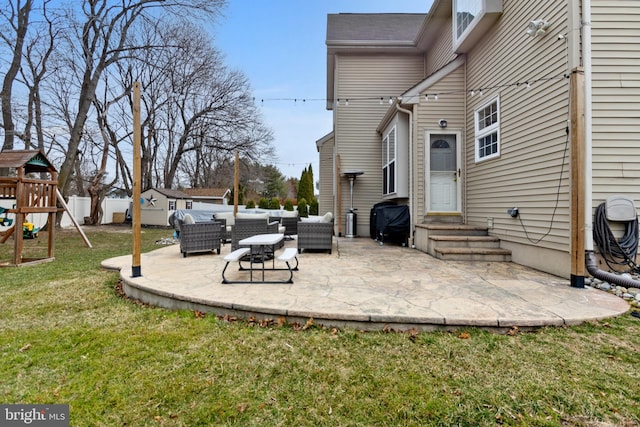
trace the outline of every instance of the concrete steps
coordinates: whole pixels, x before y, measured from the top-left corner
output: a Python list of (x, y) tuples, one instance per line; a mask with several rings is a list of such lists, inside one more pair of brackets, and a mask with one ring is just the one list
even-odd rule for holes
[(482, 227), (478, 227), (459, 224), (429, 224), (424, 227), (428, 230), (428, 238), (427, 253), (439, 259), (454, 261), (473, 261), (496, 262), (507, 262), (511, 261), (511, 251), (506, 249), (500, 249), (500, 239), (488, 235), (488, 230)]

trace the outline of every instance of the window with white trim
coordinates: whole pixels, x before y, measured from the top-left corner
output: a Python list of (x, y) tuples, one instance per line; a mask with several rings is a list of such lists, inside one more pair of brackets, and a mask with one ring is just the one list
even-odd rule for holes
[(455, 36), (456, 40), (461, 39), (463, 35), (472, 22), (477, 18), (482, 10), (483, 4), (483, 0), (454, 0), (454, 14)]
[(500, 156), (500, 126), (499, 99), (495, 98), (475, 111), (475, 160), (478, 162), (494, 158)]
[(491, 29), (496, 20), (501, 16), (503, 9), (503, 0), (453, 0), (452, 8), (453, 20), (453, 50), (458, 53), (462, 53), (470, 51), (473, 47), (484, 34)]
[(383, 168), (382, 172), (383, 178), (383, 195), (391, 194), (396, 192), (396, 173), (395, 169), (396, 163), (396, 157), (397, 145), (396, 130), (395, 125), (385, 136), (382, 141), (382, 164)]

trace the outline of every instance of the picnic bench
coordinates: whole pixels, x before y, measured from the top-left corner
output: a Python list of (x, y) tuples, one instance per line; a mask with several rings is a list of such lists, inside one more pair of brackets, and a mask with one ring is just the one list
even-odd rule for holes
[[(299, 261), (298, 261), (296, 248), (285, 248), (281, 253), (276, 256), (274, 252), (274, 247), (283, 240), (284, 234), (266, 234), (254, 236), (244, 239), (240, 242), (243, 246), (233, 251), (224, 257), (225, 265), (222, 272), (222, 283), (226, 284), (235, 283), (293, 283), (293, 272), (298, 270)], [(227, 278), (225, 274), (230, 263), (238, 262), (239, 271), (249, 271), (249, 280), (231, 280)], [(283, 280), (266, 280), (266, 275), (274, 271), (289, 271), (289, 277)], [(261, 268), (256, 271), (261, 272), (260, 279), (254, 279), (254, 264), (261, 264)], [(286, 263), (286, 268), (276, 267), (275, 260)], [(271, 261), (271, 267), (267, 268), (268, 261)], [(248, 262), (248, 267), (242, 264)], [(296, 265), (292, 265), (294, 259)]]

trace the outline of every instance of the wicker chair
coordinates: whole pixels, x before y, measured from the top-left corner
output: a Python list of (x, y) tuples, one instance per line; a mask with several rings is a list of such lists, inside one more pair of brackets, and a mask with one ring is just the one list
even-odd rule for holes
[(282, 217), (281, 219), (281, 223), (285, 228), (285, 235), (291, 239), (293, 235), (297, 235), (298, 233), (298, 228), (299, 218), (297, 217)]
[(293, 240), (292, 236), (297, 234), (297, 224), (300, 218), (296, 217), (269, 217), (269, 222), (278, 222), (281, 230), (284, 230), (285, 240)]
[(234, 226), (232, 227), (231, 236), (232, 247), (231, 250), (233, 251), (242, 247), (239, 243), (240, 240), (256, 235), (265, 234), (278, 233), (278, 229), (279, 223), (275, 222), (269, 222), (265, 219), (256, 219), (236, 218)]
[(234, 217), (233, 212), (218, 212), (213, 215), (214, 221), (220, 222), (224, 225), (221, 238), (223, 243), (231, 241), (231, 230), (234, 223)]
[(328, 250), (330, 255), (332, 251), (332, 239), (334, 231), (334, 223), (333, 220), (329, 222), (298, 222), (297, 227), (297, 240), (298, 252), (301, 253), (303, 249), (320, 250)]
[(216, 251), (220, 255), (221, 243), (221, 238), (222, 226), (220, 222), (188, 223), (184, 222), (180, 224), (180, 251), (186, 258), (188, 253), (211, 251)]

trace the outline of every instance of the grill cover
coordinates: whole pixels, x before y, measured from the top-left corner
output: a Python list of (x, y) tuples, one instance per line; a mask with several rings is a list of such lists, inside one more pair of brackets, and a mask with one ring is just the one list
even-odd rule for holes
[(410, 233), (410, 216), (409, 207), (405, 205), (384, 205), (376, 208), (376, 222), (377, 238), (382, 242), (389, 240), (406, 244)]

